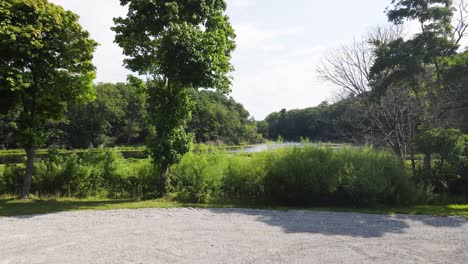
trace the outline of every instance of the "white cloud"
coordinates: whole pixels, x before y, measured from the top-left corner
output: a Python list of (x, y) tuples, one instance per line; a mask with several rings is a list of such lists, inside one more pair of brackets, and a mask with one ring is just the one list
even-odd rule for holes
[[(267, 51), (266, 59), (251, 61), (250, 69), (256, 69), (252, 71), (244, 70), (245, 64), (241, 63), (235, 67), (239, 70), (234, 73), (235, 80), (234, 82), (233, 97), (244, 104), (247, 109), (251, 110), (253, 116), (258, 120), (260, 120), (273, 111), (278, 111), (283, 108), (292, 109), (309, 107), (318, 104), (324, 100), (329, 99), (330, 89), (330, 85), (323, 85), (316, 76), (316, 67), (323, 51), (324, 47), (319, 46), (302, 49), (285, 49), (285, 51), (276, 55)], [(236, 58), (236, 61), (242, 59)]]
[[(316, 76), (315, 69), (322, 55), (334, 45), (328, 45), (342, 40), (346, 43), (352, 41), (352, 37), (360, 37), (366, 30), (365, 25), (381, 24), (385, 18), (382, 12), (390, 0), (355, 0), (359, 2), (336, 0), (321, 1), (299, 0), (290, 1), (246, 0), (227, 0), (229, 16), (237, 34), (237, 47), (232, 61), (236, 69), (234, 73), (233, 97), (244, 105), (257, 119), (261, 119), (271, 112), (285, 108), (289, 109), (313, 106), (330, 97), (330, 85), (322, 83)], [(128, 72), (122, 65), (123, 56), (120, 48), (114, 42), (114, 33), (109, 29), (113, 24), (112, 18), (126, 15), (126, 8), (120, 6), (118, 0), (48, 0), (80, 15), (80, 22), (101, 45), (97, 49), (94, 60), (97, 70), (97, 81), (110, 82), (125, 81)]]
[(285, 28), (272, 30), (268, 29), (262, 29), (249, 24), (241, 24), (237, 25), (234, 25), (235, 30), (237, 35), (236, 40), (237, 46), (241, 49), (262, 49), (264, 48), (276, 50), (282, 45), (278, 44), (282, 41), (278, 38), (280, 38), (299, 33), (302, 30), (298, 28)]
[(93, 62), (97, 69), (97, 77), (96, 81), (105, 82), (117, 82), (125, 81), (127, 76), (130, 72), (123, 67), (123, 57), (121, 48), (117, 44), (113, 43), (115, 34), (110, 28), (114, 25), (113, 20), (114, 17), (125, 16), (127, 9), (119, 5), (119, 1), (113, 0), (82, 0), (78, 1), (62, 0), (50, 0), (50, 2), (63, 6), (64, 8), (80, 15), (80, 23), (86, 30), (90, 32), (90, 36), (99, 43), (95, 53)]
[(233, 0), (232, 2), (230, 1), (229, 3), (231, 7), (231, 5), (238, 8), (246, 8), (250, 6), (251, 6), (251, 5), (253, 1), (251, 0)]

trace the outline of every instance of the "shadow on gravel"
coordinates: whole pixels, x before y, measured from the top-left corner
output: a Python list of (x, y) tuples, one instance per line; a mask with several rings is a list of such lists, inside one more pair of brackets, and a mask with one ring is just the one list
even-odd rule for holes
[(460, 227), (468, 223), (467, 221), (461, 218), (424, 216), (420, 215), (403, 216), (399, 215), (380, 215), (349, 213), (306, 211), (278, 211), (256, 210), (237, 210), (211, 209), (212, 213), (229, 214), (241, 214), (253, 216), (259, 221), (267, 224), (271, 226), (276, 226), (282, 228), (285, 233), (313, 233), (327, 235), (337, 235), (368, 238), (377, 237), (381, 237), (387, 234), (403, 234), (407, 228), (409, 228), (410, 222), (418, 222), (435, 227), (447, 227), (451, 228)]

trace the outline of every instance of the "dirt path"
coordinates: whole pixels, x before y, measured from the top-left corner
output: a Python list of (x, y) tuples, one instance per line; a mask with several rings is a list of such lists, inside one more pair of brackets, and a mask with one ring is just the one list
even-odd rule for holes
[(426, 216), (391, 216), (342, 213), (299, 211), (282, 212), (278, 211), (227, 209), (181, 209), (155, 209), (69, 212), (44, 215), (0, 218), (0, 263), (185, 263), (468, 263), (468, 221), (461, 218), (446, 218)]

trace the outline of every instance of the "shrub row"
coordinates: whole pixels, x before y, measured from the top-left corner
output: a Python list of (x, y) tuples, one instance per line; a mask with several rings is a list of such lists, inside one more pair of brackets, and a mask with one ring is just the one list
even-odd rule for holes
[[(108, 150), (102, 149), (91, 149), (80, 155), (75, 154), (65, 155), (60, 154), (58, 150), (51, 149), (45, 157), (35, 163), (35, 171), (32, 182), (31, 193), (40, 196), (64, 196), (81, 198), (85, 197), (118, 198), (147, 198), (156, 197), (155, 188), (157, 181), (153, 168), (149, 160), (125, 160), (119, 151), (112, 149)], [(19, 193), (25, 168), (24, 164), (5, 165), (2, 174), (0, 171), (0, 193), (15, 194)]]
[[(185, 155), (180, 163), (172, 167), (169, 185), (170, 191), (177, 200), (189, 202), (206, 202), (215, 200), (234, 201), (251, 201), (277, 205), (310, 205), (335, 203), (361, 205), (386, 204), (401, 204), (414, 202), (422, 197), (422, 193), (413, 183), (403, 163), (391, 153), (378, 151), (371, 148), (349, 148), (335, 149), (307, 146), (300, 148), (289, 148), (250, 154), (231, 154), (211, 148), (201, 146), (194, 151)], [(150, 198), (157, 197), (156, 188), (158, 178), (149, 160), (125, 160), (117, 150), (88, 150), (84, 155), (60, 155), (56, 150), (50, 150), (47, 156), (36, 163), (32, 189), (33, 194), (44, 195), (84, 197), (135, 198)], [(18, 193), (24, 171), (24, 164), (18, 165), (6, 165), (0, 172), (0, 193)]]
[(193, 202), (205, 202), (211, 199), (246, 200), (262, 201), (270, 204), (287, 205), (310, 205), (328, 203), (367, 205), (384, 203), (391, 204), (411, 203), (422, 198), (423, 194), (413, 183), (403, 163), (391, 153), (378, 151), (371, 148), (344, 148), (336, 150), (310, 146), (300, 148), (289, 148), (252, 154), (251, 156), (229, 154), (209, 151), (201, 152), (197, 154), (191, 153), (185, 156), (180, 163), (172, 168), (171, 186), (178, 199)]

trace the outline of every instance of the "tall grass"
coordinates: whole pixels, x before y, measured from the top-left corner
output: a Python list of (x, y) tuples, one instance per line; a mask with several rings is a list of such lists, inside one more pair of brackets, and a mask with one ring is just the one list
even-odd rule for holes
[[(88, 150), (82, 155), (73, 154), (69, 155), (62, 155), (58, 150), (52, 149), (35, 164), (35, 171), (32, 182), (32, 193), (39, 196), (75, 197), (82, 198), (88, 197), (109, 198), (149, 198), (156, 197), (155, 188), (157, 181), (153, 168), (149, 160), (126, 160), (118, 150), (110, 149), (106, 150), (101, 148)], [(18, 194), (25, 168), (25, 164), (6, 164), (4, 168), (4, 173), (0, 175), (0, 193)]]
[[(275, 205), (296, 205), (301, 206), (327, 204), (331, 203), (361, 205), (386, 204), (411, 204), (422, 197), (422, 191), (413, 184), (404, 164), (391, 153), (378, 151), (368, 147), (335, 149), (307, 145), (301, 148), (288, 148), (249, 154), (230, 154), (218, 148), (199, 146), (192, 152), (185, 155), (179, 164), (172, 166), (169, 185), (171, 195), (179, 201), (200, 203), (211, 201), (249, 201)], [(36, 171), (33, 181), (32, 192), (41, 195), (49, 195), (75, 197), (141, 198), (153, 198), (159, 195), (155, 192), (158, 179), (156, 171), (149, 160), (125, 160), (118, 150), (89, 150), (83, 155), (61, 155), (58, 151), (52, 150), (36, 164)], [(0, 169), (0, 193), (18, 193), (24, 171), (24, 164), (7, 165)]]
[(359, 205), (388, 204), (407, 204), (412, 203), (421, 198), (423, 194), (411, 181), (410, 176), (403, 163), (391, 153), (378, 151), (368, 147), (364, 148), (350, 148), (334, 149), (310, 146), (306, 146), (302, 148), (289, 148), (252, 154), (251, 156), (241, 155), (232, 155), (221, 152), (211, 151), (203, 153), (186, 155), (180, 164), (173, 167), (172, 183), (173, 191), (179, 198), (193, 202), (203, 202), (220, 199), (235, 199), (260, 201), (271, 204), (286, 205), (313, 205), (327, 203), (352, 204)]

